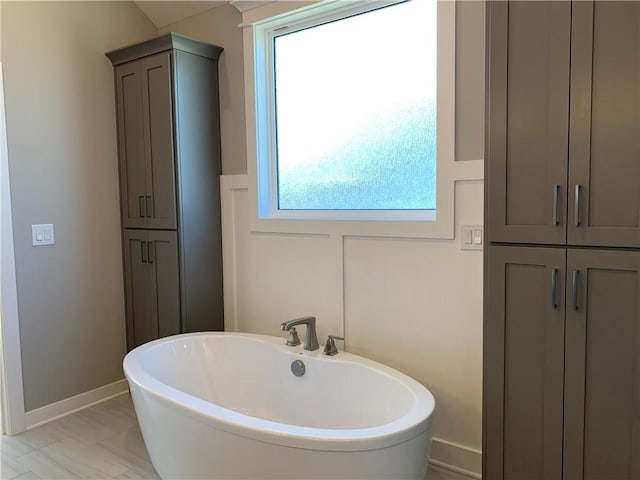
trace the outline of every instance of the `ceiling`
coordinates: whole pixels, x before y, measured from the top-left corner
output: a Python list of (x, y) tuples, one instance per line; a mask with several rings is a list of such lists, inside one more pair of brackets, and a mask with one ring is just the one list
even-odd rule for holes
[(264, 1), (242, 0), (206, 1), (184, 1), (180, 0), (168, 1), (155, 1), (139, 0), (134, 2), (140, 9), (154, 24), (157, 28), (161, 28), (171, 24), (211, 9), (219, 7), (226, 4), (230, 4), (236, 8), (240, 13), (255, 7), (270, 2)]
[(229, 3), (226, 1), (135, 1), (136, 4), (142, 11), (154, 24), (158, 28), (160, 28), (208, 10)]

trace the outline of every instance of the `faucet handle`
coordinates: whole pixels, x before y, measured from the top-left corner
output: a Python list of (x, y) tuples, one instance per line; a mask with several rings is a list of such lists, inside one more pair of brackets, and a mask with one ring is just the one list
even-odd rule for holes
[(287, 346), (296, 346), (301, 344), (301, 342), (299, 338), (296, 330), (293, 326), (290, 330), (286, 343)]
[(325, 346), (323, 352), (324, 355), (334, 356), (338, 353), (338, 349), (336, 347), (334, 340), (344, 340), (344, 337), (333, 335), (329, 335)]

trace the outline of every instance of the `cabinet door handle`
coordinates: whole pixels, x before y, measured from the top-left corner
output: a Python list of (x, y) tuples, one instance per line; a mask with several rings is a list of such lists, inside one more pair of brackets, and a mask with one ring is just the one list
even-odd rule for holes
[(574, 210), (574, 220), (575, 226), (580, 226), (580, 209), (579, 211), (580, 203), (580, 197), (581, 185), (576, 183), (575, 187)]
[(147, 255), (148, 263), (150, 264), (154, 262), (155, 256), (155, 252), (154, 243), (152, 242), (147, 242)]
[(146, 251), (146, 243), (148, 243), (143, 241), (140, 243), (141, 247), (141, 262), (143, 263), (147, 263), (148, 251)]
[(579, 270), (575, 270), (573, 273), (573, 283), (572, 298), (573, 308), (574, 312), (579, 310), (578, 299), (578, 290), (579, 274)]
[(557, 307), (557, 283), (558, 269), (553, 268), (551, 274), (551, 305), (552, 309), (556, 309)]
[(148, 195), (144, 198), (146, 198), (145, 205), (146, 203), (146, 209), (145, 209), (147, 217), (150, 218), (152, 217), (151, 206), (151, 196)]
[(554, 183), (553, 188), (553, 225), (558, 225), (559, 223), (559, 213), (558, 215), (559, 199), (560, 185)]
[(140, 195), (138, 196), (139, 204), (139, 214), (140, 218), (142, 218), (146, 217), (146, 210), (145, 206), (144, 195)]

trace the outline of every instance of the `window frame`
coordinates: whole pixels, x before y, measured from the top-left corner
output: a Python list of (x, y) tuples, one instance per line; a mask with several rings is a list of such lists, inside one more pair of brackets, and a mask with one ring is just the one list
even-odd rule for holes
[[(455, 3), (448, 1), (438, 1), (437, 145), (436, 172), (436, 210), (278, 210), (277, 190), (276, 139), (273, 63), (273, 38), (278, 35), (290, 33), (324, 23), (400, 3), (405, 0), (350, 1), (339, 0), (314, 3), (291, 11), (283, 11), (281, 4), (291, 2), (275, 2), (247, 12), (244, 17), (245, 85), (246, 96), (248, 173), (255, 188), (250, 188), (251, 209), (251, 227), (252, 231), (294, 233), (308, 233), (430, 238), (454, 238), (454, 187), (456, 167), (454, 159), (455, 127)], [(296, 2), (290, 8), (301, 5)]]

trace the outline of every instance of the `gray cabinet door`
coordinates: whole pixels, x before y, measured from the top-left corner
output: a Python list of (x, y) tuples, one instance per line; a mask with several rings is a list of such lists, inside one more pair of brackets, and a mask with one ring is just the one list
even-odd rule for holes
[(120, 164), (122, 220), (124, 228), (177, 229), (176, 208), (176, 182), (175, 177), (171, 53), (164, 52), (140, 60), (117, 66), (115, 70), (118, 119), (119, 160)]
[(564, 469), (565, 479), (604, 479), (630, 480), (640, 478), (640, 252), (569, 249), (567, 270), (569, 277), (567, 292)]
[(484, 465), (483, 478), (494, 479), (508, 478), (558, 480), (562, 475), (562, 435), (563, 405), (565, 249), (560, 248), (489, 246), (486, 251), (487, 256), (485, 336), (484, 433), (483, 451)]
[(570, 188), (568, 242), (573, 245), (586, 245), (640, 247), (640, 2), (590, 2), (582, 1), (573, 4), (573, 29), (571, 67), (571, 102), (570, 167), (569, 184)]
[(124, 269), (127, 334), (127, 345), (129, 350), (141, 344), (145, 343), (158, 337), (157, 325), (151, 308), (153, 295), (152, 286), (151, 272), (148, 266), (147, 242), (148, 232), (144, 230), (124, 230), (123, 236), (124, 252)]
[(151, 277), (152, 281), (151, 290), (151, 307), (152, 317), (157, 326), (157, 336), (162, 337), (180, 333), (181, 329), (179, 265), (177, 238), (177, 233), (170, 231), (159, 231), (149, 230), (148, 235), (148, 264), (152, 272)]
[(569, 2), (499, 2), (488, 2), (487, 11), (488, 44), (487, 135), (487, 181), (488, 201), (492, 207), (488, 210), (488, 240), (494, 242), (564, 244), (566, 240), (566, 213), (568, 146), (569, 77), (571, 21), (571, 6)]
[(179, 267), (177, 239), (177, 233), (169, 231), (143, 230), (124, 230), (123, 240), (124, 244), (124, 256), (127, 330), (127, 344), (129, 349), (157, 338), (180, 333), (181, 329)]
[(147, 195), (146, 199), (147, 217), (147, 227), (161, 229), (177, 229), (176, 214), (176, 189), (173, 140), (174, 136), (173, 125), (171, 53), (164, 52), (159, 54), (147, 57), (140, 61), (140, 66), (143, 77), (142, 88), (143, 112), (145, 143), (144, 141), (147, 173)]
[(141, 78), (140, 62), (133, 62), (115, 67), (116, 96), (117, 106), (117, 122), (119, 157), (121, 207), (123, 226), (131, 228), (143, 228), (146, 224), (145, 204), (147, 192), (147, 178), (145, 160), (145, 146), (143, 122)]

